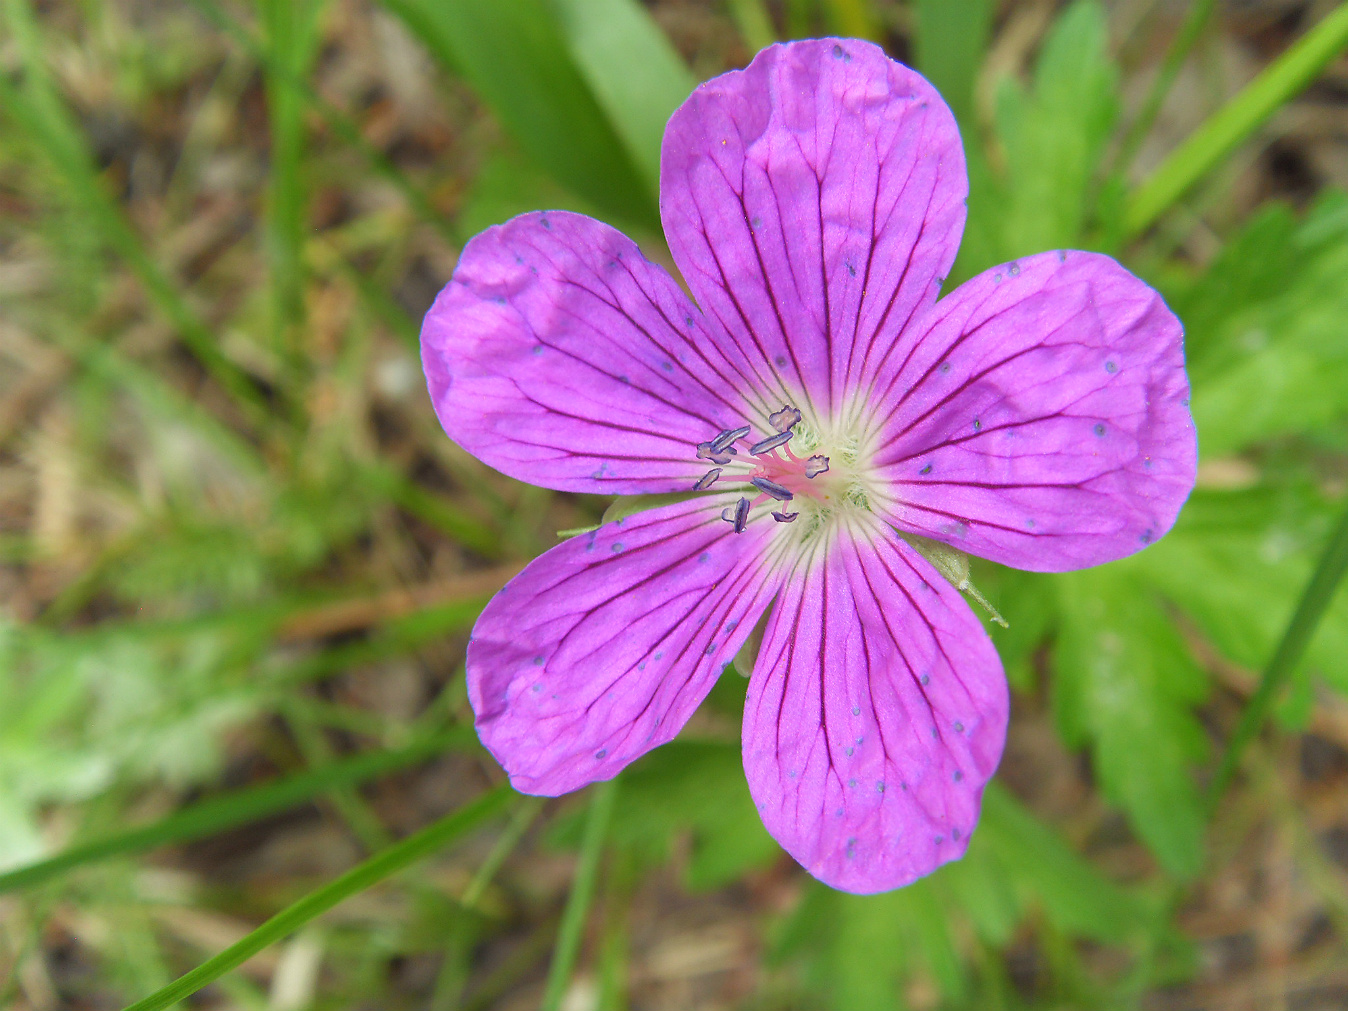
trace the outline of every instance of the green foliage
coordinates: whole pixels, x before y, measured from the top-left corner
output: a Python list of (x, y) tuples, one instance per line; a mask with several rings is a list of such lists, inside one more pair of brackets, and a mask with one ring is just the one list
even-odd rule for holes
[(1080, 247), (1096, 194), (1100, 162), (1117, 116), (1117, 70), (1108, 54), (1104, 11), (1092, 0), (1078, 0), (1054, 23), (1040, 50), (1030, 89), (1011, 78), (999, 83), (995, 116), (995, 144), (987, 162), (975, 147), (970, 157), (969, 225), (953, 277), (967, 277), (995, 263), (1048, 249)]
[(1130, 575), (1126, 566), (1118, 563), (1105, 568), (1061, 575), (1056, 579), (1060, 625), (1054, 656), (1053, 705), (1063, 737), (1071, 747), (1090, 745), (1096, 772), (1105, 795), (1126, 809), (1131, 822), (1169, 871), (1180, 876), (1193, 876), (1202, 864), (1203, 811), (1190, 767), (1205, 755), (1206, 738), (1191, 709), (1207, 695), (1206, 678), (1193, 661), (1150, 586)]
[[(7, 971), (75, 921), (86, 958), (115, 1003), (159, 988), (202, 957), (159, 918), (164, 911), (251, 918), (262, 926), (137, 1007), (165, 1007), (213, 981), (239, 1007), (281, 1002), (231, 968), (296, 929), (323, 953), (315, 1006), (386, 1005), (395, 967), (437, 966), (429, 1007), (491, 1007), (518, 978), (538, 977), (557, 937), (546, 1002), (567, 1007), (598, 976), (603, 1007), (622, 1007), (627, 907), (644, 878), (671, 863), (688, 890), (790, 896), (800, 880), (762, 826), (744, 780), (737, 741), (744, 679), (722, 677), (690, 732), (592, 792), (590, 808), (526, 802), (493, 839), (468, 840), (510, 803), (504, 787), (483, 793), (425, 832), (389, 814), (403, 787), (365, 797), (355, 786), (441, 749), (477, 748), (460, 671), (463, 639), (498, 577), (551, 543), (550, 531), (593, 524), (602, 503), (521, 491), (445, 443), (419, 392), (416, 315), (468, 236), (524, 210), (551, 206), (595, 214), (658, 245), (657, 184), (662, 125), (696, 81), (640, 0), (387, 0), (389, 36), (356, 59), (330, 40), (352, 5), (192, 0), (194, 12), (137, 23), (113, 0), (85, 0), (77, 20), (29, 0), (2, 0), (6, 71), (0, 74), (0, 469), (0, 565), (16, 603), (0, 617), (0, 869), (1, 890), (0, 963)], [(1342, 7), (1130, 196), (1109, 157), (1132, 150), (1119, 121), (1120, 79), (1100, 2), (1076, 0), (1052, 22), (1024, 74), (997, 81), (986, 109), (975, 86), (994, 4), (917, 0), (910, 23), (865, 0), (732, 0), (724, 12), (755, 47), (777, 33), (916, 31), (914, 52), (960, 115), (971, 175), (970, 226), (954, 277), (1052, 246), (1109, 247), (1158, 277), (1184, 324), (1205, 478), (1170, 535), (1138, 556), (1089, 572), (1046, 576), (977, 566), (973, 579), (1012, 624), (992, 631), (1023, 709), (1049, 699), (1062, 741), (1085, 755), (1103, 801), (1119, 809), (1161, 868), (1120, 886), (1092, 837), (1067, 839), (994, 781), (966, 858), (903, 891), (876, 897), (843, 896), (811, 883), (774, 926), (781, 1006), (1126, 1007), (1146, 988), (1195, 971), (1161, 890), (1203, 871), (1210, 814), (1195, 783), (1225, 725), (1209, 711), (1208, 657), (1257, 672), (1280, 650), (1292, 683), (1274, 692), (1284, 727), (1305, 727), (1323, 685), (1348, 693), (1348, 601), (1329, 578), (1314, 588), (1327, 611), (1307, 644), (1286, 632), (1341, 513), (1348, 388), (1348, 196), (1325, 194), (1305, 213), (1269, 205), (1239, 227), (1208, 266), (1172, 252), (1190, 226), (1182, 215), (1129, 248), (1122, 241), (1164, 212), (1332, 56), (1348, 23)], [(294, 880), (248, 890), (202, 888), (177, 853), (146, 864), (138, 854), (280, 814), (321, 794), (326, 818), (376, 856), (286, 908)], [(547, 839), (580, 855), (574, 888), (509, 864), (542, 809)], [(464, 862), (397, 883), (341, 920), (311, 923), (322, 912), (453, 841)], [(266, 786), (232, 790), (242, 752), (291, 771)], [(397, 708), (395, 686), (409, 669), (439, 696)], [(1032, 988), (1010, 978), (1014, 953), (1028, 949), (1047, 964)], [(437, 109), (405, 123), (400, 87)], [(446, 78), (427, 87), (410, 51), (428, 54)], [(0, 1005), (17, 1002), (28, 968), (0, 984)], [(9, 381), (36, 347), (50, 371)], [(527, 933), (505, 960), (485, 947)], [(431, 780), (465, 790), (458, 767)]]
[(1151, 915), (1139, 898), (1113, 884), (995, 783), (985, 792), (983, 814), (964, 858), (898, 892), (865, 897), (842, 894), (815, 884), (782, 930), (773, 960), (795, 966), (831, 1008), (906, 1006), (905, 989), (929, 980), (945, 1000), (961, 1006), (989, 1007), (1002, 982), (976, 956), (981, 945), (1005, 946), (1028, 916), (1034, 920), (1036, 932), (1107, 943), (1133, 941), (1151, 929)]
[(1194, 388), (1193, 408), (1205, 459), (1223, 456), (1269, 438), (1328, 426), (1348, 415), (1348, 342), (1343, 341), (1343, 320), (1348, 308), (1348, 291), (1342, 282), (1348, 267), (1348, 194), (1326, 194), (1298, 225), (1284, 208), (1270, 207), (1235, 237), (1204, 278), (1176, 300), (1177, 309), (1188, 324), (1189, 352)]
[[(464, 78), (492, 110), (523, 151), (562, 184), (620, 220), (658, 228), (654, 199), (612, 122), (607, 117), (574, 59), (568, 40), (546, 0), (500, 0), (487, 5), (468, 0), (385, 0), (386, 5), (403, 19), (447, 70)], [(593, 38), (577, 42), (591, 59), (599, 55), (585, 47), (597, 44)]]

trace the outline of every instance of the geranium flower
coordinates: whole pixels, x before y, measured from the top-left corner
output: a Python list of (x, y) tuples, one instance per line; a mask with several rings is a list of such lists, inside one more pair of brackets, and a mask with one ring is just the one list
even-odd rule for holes
[(903, 886), (963, 852), (1003, 747), (1009, 704), (1001, 663), (978, 616), (928, 559), (930, 541), (1022, 569), (1062, 572), (1135, 553), (1169, 530), (1194, 481), (1196, 451), (1178, 321), (1156, 293), (1105, 255), (1054, 250), (989, 270), (936, 301), (964, 228), (967, 178), (956, 122), (926, 80), (865, 41), (822, 39), (769, 47), (747, 67), (702, 84), (670, 119), (663, 141), (660, 209), (669, 247), (695, 301), (621, 233), (593, 219), (564, 211), (526, 214), (473, 238), (426, 319), (421, 338), (430, 394), (447, 434), (470, 453), (509, 476), (557, 490), (614, 495), (692, 493), (568, 539), (532, 562), (486, 606), (467, 649), (468, 688), (480, 737), (521, 792), (556, 796), (605, 778), (676, 735), (770, 607), (743, 714), (743, 759), (750, 789), (768, 831), (812, 874), (836, 888), (867, 893)]

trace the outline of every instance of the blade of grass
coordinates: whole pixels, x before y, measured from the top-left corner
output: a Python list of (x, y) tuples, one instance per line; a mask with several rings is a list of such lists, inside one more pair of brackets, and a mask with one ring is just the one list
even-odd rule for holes
[(1231, 780), (1245, 750), (1261, 729), (1271, 710), (1277, 694), (1293, 674), (1348, 569), (1348, 510), (1345, 510), (1322, 555), (1273, 654), (1263, 672), (1258, 687), (1247, 703), (1229, 740), (1209, 789), (1208, 808), (1213, 811)]
[(306, 76), (318, 42), (317, 20), (324, 0), (257, 0), (266, 30), (266, 85), (271, 143), (269, 161), (270, 181), (267, 205), (267, 246), (272, 299), (274, 351), (288, 364), (292, 382), (302, 375), (303, 353), (297, 345), (303, 310), (303, 248), (306, 204), (303, 176), (305, 142), (302, 98), (293, 83)]
[(1118, 171), (1125, 172), (1133, 160), (1155, 121), (1185, 61), (1210, 22), (1216, 6), (1215, 0), (1193, 0), (1179, 31), (1165, 54), (1162, 65), (1149, 91), (1138, 115), (1129, 128), (1121, 144), (1116, 161)]
[(267, 73), (285, 81), (344, 143), (359, 153), (372, 170), (395, 187), (422, 221), (435, 227), (442, 237), (452, 243), (458, 243), (459, 237), (442, 215), (434, 208), (426, 194), (395, 164), (363, 136), (359, 127), (349, 116), (315, 92), (308, 82), (291, 74), (249, 31), (213, 0), (188, 0), (192, 5), (218, 28), (230, 36), (254, 59), (265, 66)]
[(594, 894), (599, 866), (616, 795), (616, 780), (611, 780), (596, 785), (587, 816), (577, 868), (559, 928), (544, 995), (540, 1005), (542, 1011), (559, 1011), (577, 959), (583, 931)]
[(658, 233), (660, 220), (655, 202), (614, 129), (574, 63), (550, 5), (544, 0), (384, 0), (384, 5), (401, 18), (440, 64), (469, 83), (527, 155), (565, 186), (614, 216)]
[(555, 0), (554, 7), (575, 64), (606, 114), (637, 168), (642, 171), (650, 198), (658, 201), (661, 145), (666, 121), (699, 83), (647, 12), (636, 0)]
[(152, 257), (117, 202), (111, 197), (94, 167), (93, 157), (71, 114), (53, 88), (46, 73), (28, 0), (6, 0), (4, 9), (12, 35), (18, 41), (25, 71), (22, 87), (15, 87), (6, 75), (0, 75), (0, 106), (36, 144), (66, 183), (69, 193), (84, 208), (91, 226), (106, 245), (124, 259), (155, 304), (194, 355), (229, 394), (249, 421), (262, 429), (270, 423), (270, 411), (254, 382), (219, 350), (215, 337), (170, 278)]
[(157, 822), (72, 847), (47, 859), (0, 874), (0, 894), (30, 888), (62, 875), (74, 868), (110, 858), (137, 853), (163, 846), (191, 841), (292, 808), (326, 791), (353, 787), (383, 774), (415, 764), (445, 750), (470, 744), (475, 738), (470, 728), (461, 728), (449, 733), (441, 733), (398, 750), (374, 752), (339, 761), (263, 785), (232, 791), (192, 804)]
[(475, 907), (500, 868), (541, 811), (545, 800), (539, 797), (529, 797), (518, 805), (507, 826), (500, 836), (463, 893), (460, 902), (466, 909)]
[(763, 0), (728, 0), (729, 11), (747, 47), (755, 52), (777, 41), (776, 32)]
[[(323, 792), (324, 797), (346, 823), (349, 830), (367, 853), (379, 852), (394, 841), (387, 828), (351, 783), (336, 783), (328, 786)], [(336, 761), (331, 745), (311, 711), (304, 706), (302, 698), (293, 696), (280, 700), (279, 710), (306, 764), (312, 768), (328, 768)]]
[(127, 1007), (124, 1011), (160, 1011), (195, 993), (264, 949), (343, 901), (437, 851), (476, 828), (506, 807), (515, 796), (508, 786), (502, 784), (438, 821), (375, 855), (326, 885), (312, 892), (266, 921), (239, 941), (155, 993)]
[(493, 527), (463, 510), (443, 497), (427, 491), (398, 469), (377, 463), (359, 464), (361, 476), (396, 505), (447, 535), (458, 544), (473, 551), (484, 558), (492, 559), (501, 557), (504, 552), (501, 536)]
[(880, 42), (884, 37), (877, 23), (869, 0), (824, 0), (824, 5), (831, 27), (840, 34), (849, 37), (862, 38)]
[(918, 0), (915, 4), (916, 26), (916, 52), (918, 68), (937, 88), (950, 106), (966, 137), (975, 137), (974, 86), (991, 30), (994, 5), (988, 0)]
[(1348, 3), (1342, 3), (1265, 69), (1166, 158), (1130, 198), (1124, 214), (1124, 234), (1132, 238), (1143, 232), (1232, 150), (1250, 137), (1275, 111), (1309, 85), (1348, 44)]

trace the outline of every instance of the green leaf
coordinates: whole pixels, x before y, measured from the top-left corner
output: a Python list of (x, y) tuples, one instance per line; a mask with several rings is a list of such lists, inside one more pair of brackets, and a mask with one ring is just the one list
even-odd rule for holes
[(661, 144), (666, 122), (698, 82), (642, 5), (633, 0), (552, 0), (574, 61), (618, 134), (634, 164), (643, 172), (651, 197), (658, 200)]
[(386, 6), (401, 18), (441, 64), (471, 85), (524, 152), (562, 184), (617, 218), (659, 231), (658, 214), (648, 185), (573, 60), (568, 42), (546, 0), (384, 0)]
[(1348, 312), (1348, 209), (1348, 196), (1334, 192), (1323, 197), (1298, 226), (1287, 211), (1274, 207), (1260, 214), (1235, 238), (1203, 278), (1175, 301), (1188, 329), (1194, 412), (1201, 450), (1207, 458), (1225, 455), (1271, 437), (1327, 426), (1348, 414), (1348, 342), (1343, 341), (1343, 321)]
[(1047, 36), (1037, 62), (1032, 89), (1028, 90), (1014, 80), (1003, 81), (998, 92), (995, 131), (1001, 154), (1001, 172), (984, 165), (977, 156), (970, 157), (970, 207), (968, 232), (954, 276), (966, 277), (997, 262), (1049, 249), (1081, 245), (1094, 182), (1117, 112), (1117, 71), (1108, 54), (1105, 18), (1098, 4), (1090, 0), (1078, 0), (1060, 16)]
[(1149, 587), (1123, 564), (1057, 576), (1061, 628), (1054, 655), (1053, 701), (1061, 730), (1070, 746), (1089, 745), (1102, 792), (1125, 810), (1134, 828), (1170, 873), (1183, 878), (1195, 874), (1202, 864), (1203, 808), (1189, 767), (1203, 756), (1206, 738), (1192, 711), (1206, 696), (1208, 684)]
[(1149, 913), (1136, 897), (1107, 878), (1029, 811), (995, 780), (984, 792), (981, 820), (971, 839), (969, 852), (963, 861), (948, 868), (952, 875), (962, 871), (965, 864), (989, 863), (996, 873), (988, 875), (1011, 887), (1022, 905), (1040, 907), (1053, 925), (1064, 933), (1108, 943), (1120, 943), (1146, 926)]
[(974, 87), (991, 31), (994, 5), (988, 0), (916, 0), (914, 7), (916, 33), (915, 46), (917, 68), (935, 85), (951, 108), (966, 136), (975, 138), (977, 125), (974, 113)]

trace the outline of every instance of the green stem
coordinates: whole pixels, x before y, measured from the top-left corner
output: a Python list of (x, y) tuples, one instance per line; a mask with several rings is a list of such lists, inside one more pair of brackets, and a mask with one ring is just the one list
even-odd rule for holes
[(472, 737), (471, 731), (466, 729), (448, 734), (439, 734), (402, 749), (366, 754), (336, 762), (265, 785), (234, 791), (193, 804), (153, 824), (121, 832), (73, 847), (50, 858), (0, 874), (0, 894), (36, 886), (81, 865), (116, 856), (145, 851), (160, 846), (190, 841), (283, 811), (332, 789), (353, 786), (385, 773), (414, 764)]
[(501, 834), (461, 897), (461, 903), (466, 909), (475, 907), (488, 886), (542, 809), (544, 799), (532, 796), (519, 805), (506, 828)]
[(1216, 6), (1215, 0), (1196, 0), (1191, 5), (1185, 20), (1167, 52), (1157, 76), (1138, 115), (1129, 129), (1122, 143), (1116, 164), (1121, 172), (1126, 171), (1151, 128), (1184, 63), (1210, 21)]
[(727, 0), (731, 17), (735, 22), (742, 38), (752, 52), (765, 48), (776, 41), (776, 33), (769, 14), (763, 0)]
[(1209, 809), (1214, 809), (1231, 779), (1246, 748), (1260, 730), (1270, 711), (1277, 693), (1290, 678), (1311, 640), (1348, 568), (1348, 509), (1346, 509), (1328, 543), (1271, 659), (1263, 672), (1257, 689), (1248, 702), (1228, 743), (1217, 772), (1211, 784), (1208, 797)]
[(473, 829), (505, 807), (514, 795), (508, 786), (501, 785), (438, 821), (370, 858), (326, 885), (312, 892), (266, 921), (239, 941), (155, 993), (127, 1007), (124, 1011), (160, 1011), (195, 993), (261, 951), (351, 896), (367, 889), (418, 860), (430, 855)]
[(570, 894), (564, 911), (541, 1005), (542, 1011), (559, 1011), (576, 961), (583, 931), (595, 889), (599, 864), (616, 794), (616, 780), (596, 785), (587, 818), (578, 865)]
[(1140, 234), (1237, 146), (1250, 137), (1275, 111), (1311, 83), (1348, 43), (1348, 3), (1342, 3), (1286, 51), (1178, 147), (1133, 194), (1124, 215), (1124, 233), (1131, 238)]

